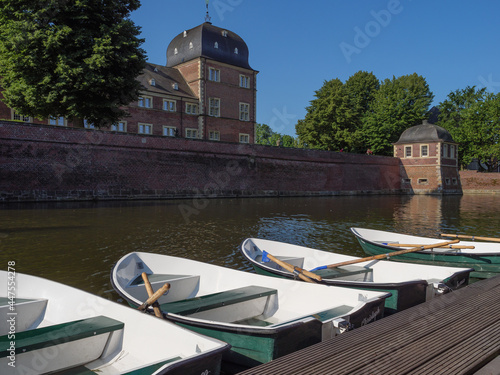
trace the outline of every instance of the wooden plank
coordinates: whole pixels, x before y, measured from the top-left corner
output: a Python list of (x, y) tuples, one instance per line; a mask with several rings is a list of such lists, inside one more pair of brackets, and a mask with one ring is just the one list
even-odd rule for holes
[[(382, 360), (392, 352), (399, 350), (399, 354), (404, 353), (405, 347), (412, 344), (421, 349), (410, 355), (405, 360), (418, 361), (418, 352), (424, 352), (429, 349), (418, 344), (418, 340), (422, 340), (429, 336), (428, 343), (433, 349), (440, 341), (447, 341), (450, 332), (449, 328), (462, 329), (462, 335), (467, 335), (469, 330), (471, 337), (477, 328), (475, 323), (483, 313), (489, 317), (490, 321), (481, 323), (485, 327), (493, 322), (499, 314), (494, 312), (500, 310), (500, 276), (478, 282), (410, 309), (404, 311), (318, 344), (241, 373), (242, 374), (274, 374), (333, 373), (338, 374), (361, 373), (356, 370), (363, 368), (373, 375), (373, 367), (379, 361), (386, 366), (380, 373), (386, 373), (398, 360), (387, 363)], [(440, 356), (447, 355), (442, 350), (433, 357), (438, 361)], [(461, 345), (447, 346), (449, 351)], [(480, 342), (482, 337), (479, 333), (476, 338)]]

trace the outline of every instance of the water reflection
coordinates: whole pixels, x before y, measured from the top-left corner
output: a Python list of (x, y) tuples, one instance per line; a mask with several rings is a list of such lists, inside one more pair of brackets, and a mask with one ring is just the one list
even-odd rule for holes
[(66, 203), (27, 205), (0, 205), (0, 262), (5, 270), (8, 261), (16, 260), (16, 271), (45, 277), (95, 293), (115, 296), (109, 282), (110, 269), (120, 257), (132, 251), (146, 251), (184, 257), (243, 270), (251, 270), (239, 254), (238, 246), (246, 237), (258, 237), (360, 256), (365, 256), (349, 228), (360, 227), (402, 232), (416, 235), (435, 236), (445, 232), (497, 237), (500, 220), (500, 195), (443, 196), (388, 196), (305, 198), (235, 199), (210, 200), (205, 208), (185, 219), (179, 207), (189, 201), (121, 202), (101, 203)]

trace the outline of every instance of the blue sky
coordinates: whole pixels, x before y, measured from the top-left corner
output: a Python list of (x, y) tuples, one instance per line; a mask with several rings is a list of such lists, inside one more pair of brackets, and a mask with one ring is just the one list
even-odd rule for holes
[[(294, 135), (297, 120), (304, 118), (308, 105), (325, 80), (338, 78), (344, 82), (358, 70), (373, 72), (379, 80), (415, 73), (425, 78), (435, 96), (434, 105), (444, 100), (450, 92), (470, 86), (487, 87), (488, 91), (497, 93), (500, 89), (500, 2), (495, 0), (292, 0), (210, 0), (209, 7), (212, 24), (233, 31), (242, 37), (249, 47), (251, 67), (259, 72), (257, 79), (257, 122), (267, 124), (278, 133)], [(177, 35), (204, 22), (206, 9), (205, 0), (142, 0), (142, 7), (132, 14), (132, 19), (141, 29), (149, 62), (166, 65), (166, 49), (171, 40)]]

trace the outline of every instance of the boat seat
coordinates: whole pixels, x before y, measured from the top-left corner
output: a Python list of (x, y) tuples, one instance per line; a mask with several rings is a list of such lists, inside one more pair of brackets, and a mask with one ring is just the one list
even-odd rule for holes
[[(23, 354), (32, 351), (56, 345), (66, 344), (70, 342), (113, 332), (124, 328), (124, 323), (104, 316), (98, 316), (96, 317), (63, 323), (15, 333), (15, 350), (17, 355)], [(8, 335), (0, 336), (0, 357), (6, 357), (10, 355), (10, 340)]]
[[(153, 289), (155, 291), (161, 288), (167, 281), (170, 285), (170, 288), (167, 294), (160, 297), (158, 301), (160, 303), (168, 303), (171, 301), (182, 300), (195, 296), (199, 288), (200, 276), (196, 275), (164, 274), (148, 274), (148, 278)], [(132, 293), (135, 297), (141, 301), (145, 301), (149, 298), (142, 277), (139, 273), (130, 283), (128, 287), (131, 291), (134, 289)]]
[(363, 267), (353, 266), (342, 266), (344, 267), (339, 267), (328, 269), (323, 269), (314, 271), (314, 273), (320, 276), (324, 279), (342, 278), (349, 279), (353, 280), (354, 279), (358, 280), (360, 275), (364, 275), (363, 278), (367, 279), (373, 271), (372, 269)]
[(332, 319), (346, 314), (350, 312), (353, 308), (353, 306), (343, 305), (339, 305), (341, 306), (336, 306), (319, 312), (299, 317), (295, 319), (282, 323), (272, 324), (271, 327), (277, 327), (295, 321), (299, 321), (309, 317), (312, 317), (319, 320), (319, 321), (324, 322)]
[[(16, 298), (15, 301), (16, 323), (16, 332), (21, 332), (26, 330), (35, 325), (35, 322), (41, 321), (47, 305), (47, 299), (36, 299)], [(10, 300), (6, 297), (0, 297), (0, 316), (9, 317), (8, 313), (12, 313), (13, 300)], [(7, 318), (0, 320), (0, 336), (7, 335), (10, 331), (10, 325)]]
[[(250, 318), (262, 314), (265, 307), (268, 296), (277, 295), (277, 290), (258, 286), (249, 286), (225, 291), (179, 301), (162, 304), (160, 306), (163, 311), (170, 313), (181, 315), (192, 315), (223, 308), (226, 312), (220, 312), (219, 318), (225, 321), (232, 322)], [(242, 304), (249, 301), (253, 302), (248, 306), (243, 309), (238, 309), (233, 305)], [(261, 303), (253, 303), (256, 299), (262, 299)], [(204, 318), (209, 318), (205, 313)], [(231, 308), (226, 307), (231, 306)]]
[[(304, 261), (304, 257), (281, 256), (275, 256), (277, 259), (287, 263), (293, 266), (297, 266), (298, 267), (303, 268)], [(274, 267), (272, 268), (276, 268), (281, 267), (272, 261), (270, 259), (269, 262), (263, 262), (262, 259), (262, 255), (258, 255), (255, 259), (257, 262), (268, 265), (272, 264)]]

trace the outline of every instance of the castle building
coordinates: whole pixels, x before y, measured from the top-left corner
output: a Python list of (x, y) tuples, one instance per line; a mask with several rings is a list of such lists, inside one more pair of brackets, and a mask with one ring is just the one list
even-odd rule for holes
[[(138, 78), (143, 88), (137, 101), (123, 108), (131, 115), (105, 129), (118, 132), (231, 142), (254, 143), (255, 138), (254, 131), (256, 119), (256, 79), (258, 72), (251, 68), (248, 61), (249, 51), (243, 39), (233, 32), (213, 25), (208, 21), (196, 27), (184, 31), (173, 39), (167, 49), (167, 66), (147, 63), (144, 71)], [(0, 102), (0, 116), (5, 119), (59, 126), (74, 127), (66, 118), (53, 118), (42, 120), (21, 116)], [(84, 126), (90, 129), (94, 126), (85, 122)]]
[(462, 191), (458, 167), (458, 145), (447, 130), (425, 120), (423, 123), (406, 129), (394, 145), (394, 157), (399, 158), (400, 162), (401, 188), (409, 192), (416, 194), (461, 194)]

